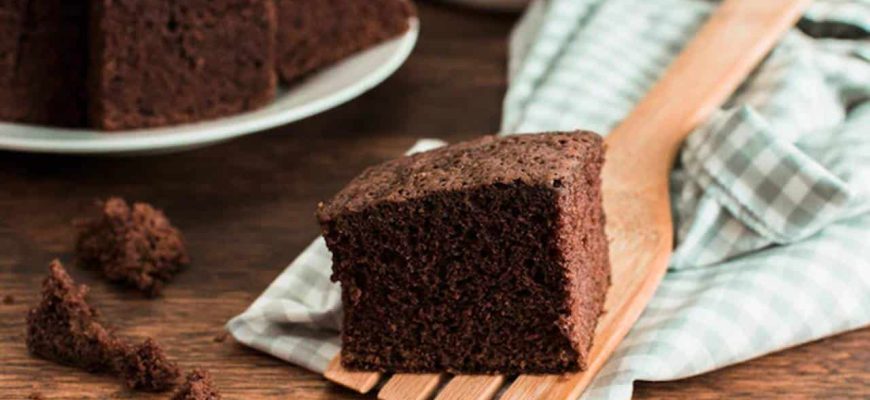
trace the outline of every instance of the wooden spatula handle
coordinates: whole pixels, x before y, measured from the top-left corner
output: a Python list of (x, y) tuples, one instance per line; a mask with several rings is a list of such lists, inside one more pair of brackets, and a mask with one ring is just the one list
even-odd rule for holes
[(720, 6), (629, 116), (611, 132), (607, 142), (611, 148), (620, 148), (607, 163), (636, 164), (634, 177), (620, 176), (618, 180), (625, 183), (648, 182), (653, 177), (657, 180), (666, 179), (681, 142), (688, 134), (720, 107), (771, 49), (784, 32), (794, 23), (811, 0), (727, 0)]

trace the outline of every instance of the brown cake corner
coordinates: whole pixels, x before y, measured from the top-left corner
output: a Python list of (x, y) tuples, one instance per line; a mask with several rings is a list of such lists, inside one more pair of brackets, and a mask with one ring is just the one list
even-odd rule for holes
[(97, 312), (85, 301), (88, 289), (85, 285), (78, 286), (74, 283), (58, 260), (53, 260), (49, 268), (49, 274), (42, 284), (42, 296), (38, 305), (30, 311), (27, 317), (27, 347), (32, 354), (62, 364), (76, 366), (92, 372), (111, 370), (119, 344), (113, 335), (99, 322)]
[(107, 130), (135, 129), (201, 121), (226, 116), (260, 107), (273, 100), (276, 91), (275, 50), (276, 15), (273, 0), (208, 0), (174, 1), (152, 0), (130, 1), (92, 0), (90, 36), (89, 92), (89, 117), (93, 126)]
[(275, 0), (279, 20), (277, 38), (278, 47), (277, 58), (277, 69), (282, 81), (291, 82), (315, 70), (338, 61), (352, 54), (387, 40), (401, 35), (409, 29), (409, 19), (417, 13), (412, 2), (407, 0)]
[(188, 374), (185, 381), (172, 396), (171, 400), (221, 400), (221, 395), (214, 385), (212, 379), (211, 375), (208, 371), (201, 369), (196, 369)]
[(128, 284), (151, 296), (158, 295), (164, 286), (180, 269), (190, 263), (182, 235), (170, 222), (163, 212), (145, 203), (134, 203), (131, 208), (124, 199), (113, 197), (99, 204), (100, 211), (97, 217), (79, 223), (79, 234), (76, 245), (76, 253), (78, 264), (99, 268), (109, 280)]
[(317, 210), (323, 234), (333, 259), (333, 280), (341, 283), (343, 312), (341, 360), (348, 369), (400, 372), (518, 373), (558, 373), (586, 368), (598, 317), (602, 311), (610, 274), (601, 198), (600, 173), (604, 158), (603, 140), (591, 132), (566, 132), (498, 137), (489, 136), (398, 159), (368, 169)]
[(162, 349), (153, 339), (149, 338), (137, 346), (124, 346), (117, 361), (118, 372), (129, 388), (137, 390), (156, 392), (168, 390), (175, 385), (180, 375), (179, 367), (167, 358)]

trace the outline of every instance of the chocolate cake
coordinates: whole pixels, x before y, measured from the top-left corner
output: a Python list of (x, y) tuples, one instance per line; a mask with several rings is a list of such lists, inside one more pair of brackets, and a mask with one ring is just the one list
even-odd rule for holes
[(89, 113), (91, 123), (96, 127), (108, 130), (152, 127), (211, 119), (252, 109), (267, 103), (273, 99), (276, 87), (274, 64), (276, 21), (273, 0), (194, 0), (184, 1), (142, 0), (136, 1), (92, 0), (90, 39), (91, 46)]
[(190, 263), (181, 233), (174, 227), (162, 212), (145, 203), (134, 203), (131, 208), (122, 198), (111, 198), (100, 204), (100, 214), (95, 219), (79, 222), (79, 235), (76, 246), (76, 253), (79, 265), (99, 268), (109, 280), (128, 284), (151, 296), (158, 295), (166, 283), (184, 266)]
[(328, 65), (361, 50), (402, 34), (409, 29), (409, 18), (415, 14), (412, 2), (405, 0), (275, 0), (279, 19), (277, 41), (278, 46), (277, 61), (277, 69), (283, 81), (290, 82), (321, 67)]
[(0, 120), (6, 121), (69, 126), (81, 126), (84, 122), (85, 71), (87, 48), (86, 34), (87, 2), (62, 0), (0, 0)]
[(185, 383), (173, 394), (171, 400), (221, 400), (221, 395), (214, 386), (211, 376), (207, 371), (200, 369), (196, 369), (187, 375)]
[(27, 315), (27, 347), (32, 354), (63, 364), (79, 367), (92, 372), (112, 370), (119, 342), (98, 320), (97, 312), (86, 302), (87, 286), (77, 286), (69, 276), (59, 261), (55, 260), (49, 266), (49, 276), (43, 281), (41, 302)]
[(608, 251), (601, 200), (600, 173), (603, 161), (603, 142), (595, 133), (573, 132), (482, 138), (394, 160), (366, 170), (326, 204), (320, 205), (317, 215), (333, 259), (333, 280), (341, 283), (344, 312), (341, 355), (343, 365), (349, 369), (409, 372), (500, 373), (557, 373), (584, 369), (609, 282)]
[(140, 345), (135, 347), (127, 345), (123, 346), (121, 352), (118, 363), (118, 372), (124, 380), (129, 388), (139, 390), (156, 392), (168, 390), (174, 386), (180, 375), (179, 367), (167, 358), (161, 347), (153, 339), (148, 338)]

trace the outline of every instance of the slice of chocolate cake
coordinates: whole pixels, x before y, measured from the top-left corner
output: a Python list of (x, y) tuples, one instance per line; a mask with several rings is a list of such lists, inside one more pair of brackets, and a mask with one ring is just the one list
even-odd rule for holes
[(310, 72), (335, 62), (361, 50), (402, 34), (409, 29), (409, 18), (415, 14), (413, 4), (408, 0), (276, 0), (278, 14), (277, 69), (283, 81), (290, 82)]
[(211, 119), (253, 109), (266, 104), (274, 98), (276, 83), (274, 64), (276, 21), (273, 0), (198, 0), (180, 1), (146, 0), (133, 1), (91, 0), (90, 120), (95, 127), (111, 130), (151, 127)]
[(85, 69), (87, 49), (86, 35), (87, 1), (49, 0), (0, 0), (0, 120), (5, 121), (68, 126), (79, 126), (84, 123)]
[(87, 286), (77, 286), (69, 276), (59, 261), (55, 260), (50, 264), (48, 277), (43, 281), (41, 302), (27, 315), (27, 347), (32, 354), (63, 364), (76, 366), (92, 372), (113, 370), (115, 356), (119, 347), (119, 342), (98, 320), (97, 312), (86, 302)]
[(604, 228), (599, 176), (603, 161), (603, 143), (599, 136), (587, 131), (483, 138), (390, 161), (365, 171), (326, 204), (319, 205), (318, 216), (324, 237), (333, 257), (333, 280), (341, 283), (344, 312), (341, 355), (343, 366), (353, 369), (408, 372), (505, 373), (556, 373), (584, 369), (609, 282), (608, 248)]
[(97, 217), (79, 223), (79, 235), (76, 246), (77, 262), (84, 266), (99, 268), (109, 280), (124, 283), (135, 287), (147, 295), (154, 296), (159, 294), (163, 287), (189, 260), (181, 233), (174, 227), (162, 212), (145, 203), (134, 203), (131, 208), (122, 198), (111, 198), (100, 204), (100, 212)]
[(219, 392), (214, 386), (211, 375), (207, 371), (200, 369), (196, 369), (187, 375), (186, 380), (172, 396), (170, 400), (220, 400), (221, 396)]

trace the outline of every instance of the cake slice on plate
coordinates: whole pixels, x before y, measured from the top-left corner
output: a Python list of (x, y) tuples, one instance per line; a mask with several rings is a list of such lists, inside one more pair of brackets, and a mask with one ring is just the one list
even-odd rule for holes
[(333, 254), (333, 279), (341, 283), (344, 312), (341, 358), (345, 368), (400, 372), (513, 373), (554, 373), (584, 369), (609, 282), (610, 274), (599, 178), (603, 160), (603, 140), (589, 131), (482, 138), (394, 160), (366, 170), (332, 199), (319, 207), (318, 216), (327, 245)]
[(268, 103), (274, 98), (276, 83), (274, 64), (276, 21), (273, 0), (200, 0), (178, 1), (148, 0), (133, 1), (91, 0), (90, 118), (93, 126), (108, 130), (143, 128), (206, 120), (253, 109)]
[(409, 30), (409, 20), (415, 13), (412, 3), (408, 0), (276, 0), (276, 6), (279, 15), (277, 67), (281, 79), (286, 82), (290, 82), (310, 72), (338, 61), (354, 53), (400, 35)]
[(86, 31), (87, 2), (62, 0), (0, 0), (0, 120), (4, 121), (67, 126), (82, 126), (85, 119), (84, 101), (85, 97)]

